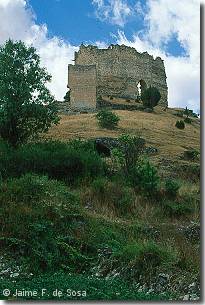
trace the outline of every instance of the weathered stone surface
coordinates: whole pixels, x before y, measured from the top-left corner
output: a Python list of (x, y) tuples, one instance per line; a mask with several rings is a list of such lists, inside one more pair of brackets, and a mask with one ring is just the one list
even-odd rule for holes
[(96, 108), (96, 87), (97, 83), (96, 72), (96, 66), (94, 65), (69, 65), (68, 70), (69, 71), (68, 76), (68, 81), (71, 92), (70, 93), (70, 104), (71, 108), (76, 109), (91, 109)]
[(108, 49), (99, 49), (95, 46), (87, 46), (81, 45), (79, 51), (75, 53), (75, 65), (68, 65), (68, 85), (71, 90), (71, 106), (78, 108), (89, 108), (96, 107), (96, 95), (107, 96), (107, 95), (135, 99), (138, 95), (138, 85), (140, 82), (142, 90), (149, 86), (154, 86), (158, 88), (161, 94), (160, 104), (167, 106), (167, 89), (166, 76), (164, 64), (162, 59), (158, 57), (155, 59), (146, 52), (142, 53), (137, 52), (135, 48), (125, 46), (113, 45), (109, 46)]

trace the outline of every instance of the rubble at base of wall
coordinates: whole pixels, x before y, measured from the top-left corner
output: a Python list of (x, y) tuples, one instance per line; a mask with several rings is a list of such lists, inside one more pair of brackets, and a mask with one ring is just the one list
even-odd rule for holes
[(57, 103), (59, 113), (63, 114), (72, 115), (78, 114), (95, 113), (103, 109), (122, 110), (135, 111), (135, 110), (148, 112), (152, 112), (151, 109), (145, 109), (143, 105), (141, 104), (132, 105), (122, 104), (113, 103), (108, 101), (102, 100), (96, 102), (96, 108), (90, 108), (84, 107), (86, 108), (80, 107), (82, 108), (77, 108), (71, 107), (70, 103), (66, 102), (58, 102), (58, 105)]
[(115, 110), (131, 110), (129, 111), (139, 110), (143, 111), (144, 110), (144, 106), (142, 105), (134, 105), (118, 104), (114, 103), (116, 104), (114, 104), (110, 102), (103, 100), (99, 100), (101, 101), (97, 101), (97, 109), (109, 108)]
[(58, 110), (60, 114), (73, 115), (87, 113), (93, 113), (97, 112), (97, 109), (95, 108), (75, 108), (71, 107), (70, 103), (68, 102), (57, 102), (57, 104)]

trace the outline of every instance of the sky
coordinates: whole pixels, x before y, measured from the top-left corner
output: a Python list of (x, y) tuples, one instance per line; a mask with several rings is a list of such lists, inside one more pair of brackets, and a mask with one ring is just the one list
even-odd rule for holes
[(47, 86), (58, 100), (62, 100), (66, 92), (67, 80), (67, 65), (73, 62), (75, 52), (81, 43), (96, 45), (101, 48), (105, 48), (112, 44), (123, 44), (134, 47), (140, 52), (147, 52), (155, 57), (160, 56), (164, 61), (167, 76), (168, 90), (168, 102), (170, 107), (187, 107), (199, 113), (200, 102), (200, 0), (71, 0), (0, 0), (0, 44), (4, 44), (9, 38), (23, 41), (27, 44), (35, 47), (40, 55), (42, 64), (52, 76), (52, 82)]

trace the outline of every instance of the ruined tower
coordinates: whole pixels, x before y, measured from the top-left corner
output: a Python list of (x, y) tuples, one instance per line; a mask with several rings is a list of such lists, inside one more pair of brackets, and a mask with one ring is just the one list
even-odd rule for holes
[(157, 87), (161, 94), (160, 104), (167, 107), (167, 96), (168, 92), (165, 69), (163, 60), (159, 57), (155, 59), (146, 52), (142, 53), (137, 52), (135, 48), (128, 47), (123, 45), (112, 45), (105, 49), (99, 49), (95, 46), (87, 46), (81, 45), (79, 51), (75, 53), (75, 65), (68, 65), (68, 86), (71, 91), (71, 107), (78, 109), (91, 109), (96, 108), (96, 100), (97, 96), (114, 96), (129, 99), (136, 99), (139, 94), (139, 87), (141, 91), (150, 86)]

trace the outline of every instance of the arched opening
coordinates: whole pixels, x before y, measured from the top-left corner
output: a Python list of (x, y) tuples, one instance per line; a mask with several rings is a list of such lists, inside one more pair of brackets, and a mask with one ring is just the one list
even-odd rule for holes
[(146, 82), (145, 81), (141, 79), (137, 84), (137, 94), (139, 101), (141, 97), (141, 95), (143, 92), (147, 87)]

